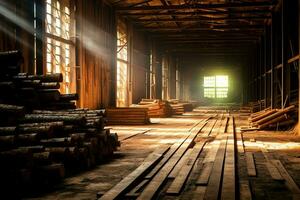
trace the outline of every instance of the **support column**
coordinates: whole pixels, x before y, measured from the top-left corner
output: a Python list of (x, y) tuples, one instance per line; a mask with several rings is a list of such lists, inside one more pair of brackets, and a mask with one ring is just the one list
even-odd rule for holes
[[(298, 0), (298, 49), (299, 47), (298, 54), (300, 51), (300, 11), (299, 13), (300, 9), (300, 0)], [(300, 106), (300, 71), (299, 69), (300, 63), (300, 58), (298, 61), (299, 65), (298, 63), (298, 102)], [(298, 107), (298, 133), (300, 133), (300, 128), (299, 124), (300, 118), (300, 107), (299, 105)]]
[(37, 50), (36, 55), (36, 74), (43, 74), (44, 70), (44, 60), (45, 50), (44, 45), (45, 37), (44, 39), (45, 21), (46, 12), (45, 7), (45, 1), (43, 0), (38, 0), (34, 1), (36, 2), (36, 48)]
[(273, 47), (274, 49), (273, 41), (274, 43), (274, 16), (272, 12), (272, 17), (270, 29), (270, 63), (271, 71), (270, 84), (271, 96), (270, 94), (271, 104), (271, 108), (273, 109), (275, 108), (274, 103), (275, 102), (274, 99), (275, 95), (274, 94), (274, 61), (273, 57), (274, 53)]
[(288, 23), (287, 18), (288, 10), (287, 5), (288, 7), (288, 1), (282, 1), (282, 13), (281, 19), (282, 43), (282, 47), (281, 51), (282, 55), (282, 67), (281, 82), (282, 86), (281, 97), (281, 107), (283, 108), (289, 105), (290, 93), (290, 68), (288, 64), (288, 57), (287, 59), (288, 54), (287, 49), (288, 51)]
[(263, 71), (264, 75), (264, 97), (265, 105), (264, 105), (265, 107), (263, 108), (267, 108), (268, 105), (267, 100), (268, 102), (267, 97), (267, 32), (268, 34), (267, 29), (268, 28), (266, 25), (265, 29), (264, 40), (264, 73)]

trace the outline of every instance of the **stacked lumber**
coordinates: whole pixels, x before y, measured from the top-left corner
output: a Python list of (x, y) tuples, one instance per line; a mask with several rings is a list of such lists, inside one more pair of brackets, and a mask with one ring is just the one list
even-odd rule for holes
[(251, 106), (241, 106), (239, 110), (240, 113), (252, 113), (253, 110)]
[(75, 109), (60, 111), (55, 111), (35, 110), (30, 114), (25, 114), (24, 107), (10, 105), (0, 104), (0, 117), (6, 116), (7, 120), (1, 120), (0, 135), (0, 171), (1, 181), (0, 185), (4, 185), (9, 189), (13, 188), (16, 190), (24, 188), (29, 191), (33, 191), (36, 187), (55, 184), (65, 176), (90, 168), (110, 157), (119, 145), (117, 135), (104, 128), (105, 122), (104, 114), (102, 110)]
[(251, 127), (249, 128), (242, 127), (241, 131), (252, 130), (257, 130), (273, 128), (287, 126), (295, 124), (296, 121), (292, 118), (295, 113), (295, 106), (293, 105), (283, 109), (274, 109), (268, 108), (258, 112), (251, 114), (249, 120)]
[(191, 112), (193, 109), (194, 108), (192, 103), (186, 102), (180, 102), (180, 101), (176, 99), (172, 99), (170, 100), (169, 101), (170, 105), (172, 109), (172, 115), (181, 115), (185, 112)]
[(123, 107), (121, 108), (112, 108), (106, 109), (107, 123), (109, 125), (140, 125), (149, 124), (150, 122), (150, 120), (148, 114), (148, 108), (143, 108), (127, 107)]
[(63, 80), (62, 74), (36, 75), (31, 75), (24, 73), (20, 73), (20, 68), (23, 58), (19, 51), (8, 52), (0, 53), (0, 90), (1, 88), (0, 101), (0, 186), (4, 191), (9, 193), (10, 198), (15, 198), (14, 194), (20, 195), (37, 191), (40, 187), (45, 188), (54, 184), (61, 180), (65, 175), (69, 175), (92, 167), (110, 157), (119, 144), (117, 135), (109, 130), (105, 128), (106, 119), (104, 110), (76, 109), (74, 101), (78, 99), (78, 94), (62, 94), (58, 91), (60, 84)]
[(171, 108), (168, 102), (158, 99), (142, 99), (138, 104), (134, 104), (130, 106), (132, 107), (143, 108), (147, 108), (148, 110), (148, 115), (151, 119), (152, 118), (169, 117), (171, 114)]
[(65, 109), (72, 109), (76, 108), (75, 101), (78, 100), (78, 94), (60, 94), (59, 90), (60, 84), (63, 80), (63, 76), (59, 73), (55, 74), (39, 75), (30, 75), (26, 73), (20, 73), (20, 66), (23, 60), (22, 54), (18, 51), (11, 51), (7, 52), (0, 52), (0, 61), (1, 65), (0, 74), (0, 91), (1, 89), (0, 103), (7, 104), (11, 104), (23, 106), (30, 110), (35, 109), (46, 109), (50, 110)]

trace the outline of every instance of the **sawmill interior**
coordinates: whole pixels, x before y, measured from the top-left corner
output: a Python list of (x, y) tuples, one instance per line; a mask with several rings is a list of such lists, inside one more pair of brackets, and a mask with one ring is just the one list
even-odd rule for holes
[(71, 199), (88, 200), (131, 200), (170, 199), (241, 200), (262, 199), (279, 200), (300, 199), (300, 131), (299, 118), (300, 0), (0, 0), (0, 186), (1, 190), (0, 199), (63, 200)]

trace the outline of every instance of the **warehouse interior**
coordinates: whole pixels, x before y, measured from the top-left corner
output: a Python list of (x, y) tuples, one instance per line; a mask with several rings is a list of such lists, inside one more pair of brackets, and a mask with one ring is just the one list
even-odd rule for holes
[(0, 0), (0, 185), (3, 199), (97, 199), (101, 200), (118, 199), (126, 200), (169, 199), (239, 199), (243, 200), (260, 199), (300, 199), (300, 153), (299, 96), (300, 0), (91, 0)]

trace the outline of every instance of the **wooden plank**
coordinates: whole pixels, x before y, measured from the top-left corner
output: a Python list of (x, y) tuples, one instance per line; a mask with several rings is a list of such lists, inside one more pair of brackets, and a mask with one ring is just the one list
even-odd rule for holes
[(246, 152), (245, 154), (247, 169), (248, 176), (256, 176), (256, 170), (255, 163), (254, 159), (253, 154), (252, 152)]
[(112, 188), (101, 197), (98, 199), (103, 200), (117, 199), (122, 195), (133, 185), (143, 176), (144, 176), (146, 172), (156, 164), (162, 157), (165, 152), (169, 150), (170, 146), (162, 145), (164, 146), (160, 147), (148, 156), (145, 160), (141, 165)]
[(233, 121), (234, 123), (234, 118), (232, 117), (229, 124), (227, 131), (229, 134), (227, 142), (227, 143), (224, 166), (223, 179), (222, 188), (221, 199), (224, 200), (232, 200), (236, 199), (236, 187), (235, 160), (235, 148), (234, 133), (234, 131), (235, 133)]
[(178, 142), (173, 145), (172, 146), (170, 150), (158, 164), (145, 178), (148, 179), (150, 179), (154, 177), (155, 175), (166, 163), (174, 154), (180, 147), (181, 150), (179, 151), (184, 151), (180, 153), (185, 153), (186, 149), (190, 146), (191, 142), (191, 137), (193, 141), (196, 135), (194, 134), (198, 134), (198, 133), (206, 124), (206, 120), (202, 120), (198, 122), (197, 125), (190, 130), (190, 134), (185, 137)]
[(213, 127), (213, 121), (212, 120), (208, 120), (207, 124), (206, 125), (203, 129), (202, 131), (204, 133), (200, 135), (206, 137), (207, 137), (207, 135), (208, 137), (211, 130)]
[(284, 179), (281, 175), (278, 170), (275, 166), (271, 161), (273, 160), (273, 156), (269, 155), (269, 153), (267, 149), (263, 148), (261, 148), (261, 150), (266, 160), (266, 163), (265, 164), (272, 178), (272, 179), (280, 181), (283, 181)]
[(147, 179), (145, 179), (141, 182), (134, 188), (128, 193), (127, 192), (126, 197), (135, 197), (135, 198), (140, 194), (140, 190), (150, 181)]
[(146, 133), (150, 131), (152, 129), (148, 129), (148, 130), (141, 131), (133, 134), (121, 139), (122, 140), (119, 139), (120, 142), (127, 140), (138, 135), (141, 135)]
[(172, 183), (166, 192), (167, 194), (178, 195), (182, 189), (184, 184), (186, 181), (195, 163), (197, 158), (202, 150), (206, 142), (204, 141), (200, 142), (198, 142), (194, 147), (190, 156), (189, 157), (187, 162), (182, 168), (178, 175)]
[(207, 162), (206, 164), (205, 162), (201, 173), (195, 184), (198, 185), (207, 185), (209, 180), (210, 175), (213, 167), (213, 162)]
[[(239, 194), (240, 200), (252, 200), (251, 187), (250, 189), (249, 180), (247, 179), (245, 180), (239, 179), (239, 188), (240, 186)], [(237, 150), (239, 155), (243, 155), (245, 152), (243, 137), (240, 130), (237, 129), (235, 132), (236, 140), (237, 140), (236, 145), (237, 143)], [(245, 158), (240, 158), (242, 162), (245, 161)], [(240, 121), (238, 120), (237, 120), (238, 122)]]
[(283, 165), (280, 160), (272, 160), (272, 162), (276, 167), (283, 178), (284, 178), (286, 186), (289, 188), (292, 193), (296, 194), (300, 194), (300, 190), (298, 186), (291, 176), (290, 175)]
[(179, 172), (186, 163), (187, 163), (191, 153), (192, 153), (192, 149), (188, 149), (181, 159), (180, 160), (176, 165), (169, 175), (168, 178), (176, 178), (176, 176), (177, 176)]
[(205, 195), (206, 187), (204, 186), (197, 186), (194, 191), (193, 194), (194, 194), (192, 199), (195, 200), (203, 200)]
[[(204, 166), (203, 165), (202, 171), (200, 175), (195, 184), (198, 185), (207, 185), (209, 180), (210, 175), (212, 170), (214, 161), (220, 145), (220, 142), (218, 141), (221, 141), (223, 137), (219, 134), (218, 133), (215, 140), (209, 144), (210, 149), (205, 157), (203, 162)], [(224, 123), (228, 120), (226, 118), (226, 121), (223, 118), (218, 131), (220, 134), (221, 132), (219, 131), (224, 131), (224, 127), (227, 125)]]
[(210, 130), (207, 135), (210, 136), (214, 128), (215, 127), (218, 120), (219, 119), (216, 119), (213, 124)]
[(284, 179), (281, 175), (276, 167), (270, 162), (267, 162), (265, 163), (268, 170), (272, 178), (272, 179), (280, 181), (283, 181)]
[(189, 136), (180, 147), (172, 157), (162, 168), (153, 178), (149, 184), (146, 187), (141, 194), (137, 199), (140, 200), (146, 200), (154, 198), (157, 192), (166, 180), (166, 179), (176, 164), (190, 145), (191, 145), (194, 139), (202, 128), (205, 126), (206, 122), (204, 122), (195, 127), (192, 131), (191, 129), (191, 133)]
[(221, 182), (223, 168), (224, 160), (226, 149), (227, 141), (227, 137), (224, 137), (219, 147), (216, 157), (212, 170), (211, 175), (209, 179), (204, 199), (211, 200), (217, 200), (219, 195), (219, 191)]
[(240, 200), (252, 200), (252, 196), (251, 191), (248, 180), (246, 181), (240, 181)]
[(186, 140), (188, 136), (186, 136), (186, 138), (182, 138), (177, 142), (171, 146), (170, 150), (156, 166), (147, 174), (145, 178), (148, 179), (150, 179), (154, 177), (155, 175), (167, 162), (174, 154), (184, 142)]

